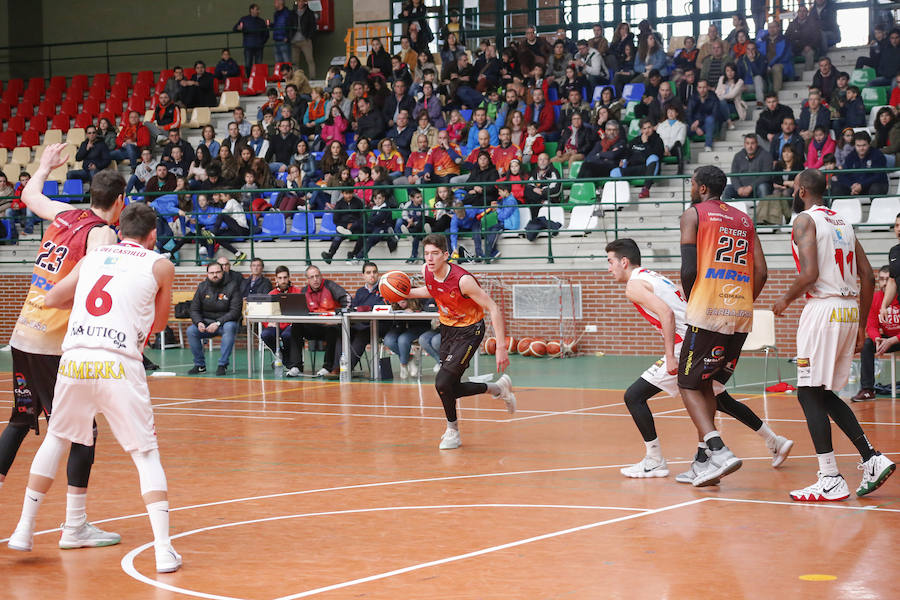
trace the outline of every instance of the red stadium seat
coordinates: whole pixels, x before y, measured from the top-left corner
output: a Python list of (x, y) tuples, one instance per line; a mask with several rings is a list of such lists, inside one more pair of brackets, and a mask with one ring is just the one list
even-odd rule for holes
[(112, 87), (109, 95), (115, 95), (123, 98), (128, 96), (131, 88), (124, 83), (120, 81), (116, 81)]
[(42, 115), (46, 117), (51, 118), (55, 115), (57, 111), (55, 102), (51, 100), (44, 100), (39, 105), (37, 114)]
[(55, 105), (59, 105), (62, 99), (63, 90), (55, 88), (49, 88), (45, 93), (44, 97), (45, 101), (52, 101)]
[(128, 100), (127, 110), (131, 112), (133, 110), (139, 112), (142, 116), (145, 110), (146, 99), (133, 96)]
[(85, 96), (85, 90), (76, 86), (70, 85), (67, 89), (65, 95), (66, 99), (72, 99), (79, 103), (82, 102)]
[(241, 95), (259, 95), (266, 91), (266, 81), (264, 77), (251, 75), (251, 76), (248, 82), (247, 89)]
[(243, 80), (239, 77), (230, 77), (226, 79), (224, 91), (235, 91), (239, 92), (239, 93), (243, 91)]
[(7, 90), (11, 89), (21, 95), (25, 88), (24, 79), (20, 78), (13, 78), (8, 81), (6, 87)]
[(246, 69), (244, 65), (240, 65), (240, 72), (241, 78), (245, 80), (249, 77), (247, 77)]
[(98, 124), (101, 119), (107, 119), (111, 125), (115, 126), (116, 120), (116, 116), (111, 110), (106, 110), (98, 116)]
[(251, 68), (250, 78), (258, 77), (262, 77), (264, 81), (268, 79), (269, 73), (269, 68), (267, 64), (258, 63), (253, 65), (252, 70)]
[(105, 111), (111, 112), (114, 115), (120, 115), (122, 114), (125, 102), (122, 98), (117, 98), (110, 96), (112, 97), (108, 98), (105, 107)]
[(64, 132), (62, 133), (67, 133), (70, 128), (70, 118), (68, 114), (64, 113), (60, 113), (52, 116), (51, 127), (53, 129), (58, 129)]
[(83, 91), (88, 89), (88, 76), (85, 74), (77, 74), (72, 77), (70, 84), (70, 88), (74, 88), (79, 89)]
[(284, 74), (282, 70), (285, 66), (292, 67), (292, 63), (288, 63), (276, 63), (273, 71), (273, 75), (268, 78), (268, 81), (275, 82), (283, 80)]
[(66, 77), (62, 76), (55, 76), (50, 79), (50, 83), (47, 89), (53, 89), (57, 90), (61, 92), (65, 90), (67, 86), (66, 81)]
[(27, 129), (22, 135), (21, 143), (18, 145), (21, 147), (31, 147), (40, 146), (40, 132), (32, 129)]
[(67, 95), (66, 99), (62, 101), (60, 111), (70, 116), (78, 113), (79, 109), (78, 108), (79, 104), (78, 100)]
[(196, 71), (193, 67), (187, 67), (183, 69), (184, 73), (184, 79), (189, 80), (195, 75)]
[(5, 121), (9, 120), (11, 116), (11, 109), (12, 109), (11, 105), (5, 102), (0, 102), (0, 120)]
[(32, 104), (38, 104), (41, 99), (41, 91), (34, 88), (28, 88), (23, 95), (23, 100), (31, 103)]
[(213, 78), (213, 91), (216, 96), (220, 96), (220, 80), (217, 78)]
[(47, 116), (39, 114), (30, 119), (29, 124), (29, 129), (39, 131), (37, 132), (44, 133), (47, 129)]
[(138, 71), (137, 77), (135, 85), (142, 84), (146, 85), (148, 88), (154, 85), (154, 76), (153, 71), (144, 70), (146, 71)]
[(153, 94), (155, 95), (151, 98), (150, 103), (149, 109), (154, 111), (157, 107), (159, 102), (159, 94)]
[(151, 86), (143, 82), (140, 82), (134, 85), (132, 92), (133, 95), (145, 98), (149, 98), (151, 95)]
[(132, 74), (129, 72), (119, 72), (115, 74), (114, 85), (117, 84), (123, 83), (130, 89), (133, 83)]
[(75, 122), (74, 126), (77, 128), (87, 128), (93, 124), (93, 115), (88, 113), (83, 112), (78, 114), (75, 118)]
[(0, 147), (4, 148), (8, 150), (13, 150), (17, 145), (17, 134), (12, 131), (5, 131), (0, 133)]
[(97, 99), (93, 97), (89, 97), (84, 101), (82, 109), (83, 112), (88, 113), (92, 115), (98, 115), (100, 112), (100, 103)]
[(13, 88), (8, 87), (3, 93), (0, 99), (7, 104), (14, 105), (18, 104), (19, 100), (19, 92)]
[(164, 69), (161, 73), (156, 85), (155, 93), (160, 93), (164, 88), (166, 83), (174, 74), (174, 69)]
[(94, 75), (92, 82), (92, 86), (101, 85), (107, 91), (110, 87), (110, 75), (107, 73), (99, 73)]
[(7, 130), (18, 134), (22, 133), (26, 129), (25, 118), (22, 116), (17, 115), (10, 118), (7, 123)]
[(23, 100), (17, 107), (16, 112), (16, 116), (21, 116), (25, 118), (31, 118), (34, 114), (34, 105), (31, 103)]
[(45, 89), (45, 80), (41, 77), (34, 77), (29, 79), (28, 89), (36, 89), (40, 95)]

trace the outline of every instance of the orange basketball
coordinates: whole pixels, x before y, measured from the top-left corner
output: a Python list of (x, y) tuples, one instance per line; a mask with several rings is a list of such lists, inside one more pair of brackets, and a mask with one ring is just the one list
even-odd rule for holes
[(517, 343), (517, 350), (519, 354), (525, 356), (529, 356), (528, 350), (531, 343), (533, 341), (532, 338), (524, 337)]
[(517, 341), (515, 337), (507, 336), (506, 341), (507, 352), (511, 354), (516, 353), (517, 349)]
[(545, 341), (539, 340), (535, 340), (530, 343), (529, 347), (529, 351), (532, 356), (539, 357), (544, 357), (547, 353), (547, 345)]
[(496, 338), (492, 337), (488, 337), (484, 342), (483, 347), (483, 351), (487, 354), (491, 355), (495, 354), (496, 350)]
[(551, 357), (555, 357), (560, 355), (562, 350), (562, 346), (560, 342), (552, 340), (547, 342), (546, 348), (547, 350), (547, 355)]
[(390, 271), (382, 276), (379, 285), (379, 294), (388, 302), (396, 302), (408, 298), (411, 288), (411, 282), (408, 275), (400, 271)]

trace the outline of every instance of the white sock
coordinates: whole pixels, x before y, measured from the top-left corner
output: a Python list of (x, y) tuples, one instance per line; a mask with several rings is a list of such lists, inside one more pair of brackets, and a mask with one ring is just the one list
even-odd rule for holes
[(498, 384), (494, 382), (486, 383), (487, 387), (487, 392), (494, 396), (498, 396), (501, 392), (501, 388)]
[(456, 431), (458, 431), (458, 419), (457, 421), (449, 422), (448, 420), (447, 427), (447, 428)]
[(156, 549), (165, 549), (170, 545), (169, 524), (169, 501), (160, 501), (155, 503), (147, 504), (146, 506), (154, 537), (154, 544)]
[(763, 422), (762, 426), (755, 432), (765, 440), (768, 441), (775, 439), (776, 435), (767, 424), (768, 423)]
[(0, 488), (2, 488), (4, 481), (0, 481)]
[(648, 442), (645, 441), (646, 451), (647, 456), (657, 460), (661, 460), (662, 458), (661, 447), (658, 438)]
[(45, 493), (38, 492), (30, 488), (26, 488), (22, 512), (19, 523), (16, 529), (18, 530), (25, 529), (30, 531), (34, 530), (35, 521), (38, 510), (44, 499)]
[(79, 527), (87, 521), (86, 516), (86, 494), (77, 494), (67, 493), (66, 516), (66, 521), (65, 526), (75, 528)]
[(708, 442), (711, 438), (716, 437), (721, 437), (720, 433), (716, 430), (714, 430), (704, 435), (703, 440), (704, 442)]
[(821, 454), (817, 454), (819, 465), (819, 471), (825, 475), (830, 476), (836, 476), (840, 474), (836, 464), (836, 460), (834, 452), (832, 452)]

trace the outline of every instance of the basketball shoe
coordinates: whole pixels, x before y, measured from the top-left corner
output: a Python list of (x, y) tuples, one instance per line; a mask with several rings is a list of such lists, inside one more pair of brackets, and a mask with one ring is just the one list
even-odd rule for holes
[(696, 487), (700, 487), (716, 485), (721, 478), (739, 469), (742, 465), (742, 461), (732, 453), (726, 445), (722, 448), (714, 451), (710, 451), (709, 460), (703, 464), (703, 470), (698, 472), (696, 477), (692, 480), (692, 485)]
[(495, 383), (500, 387), (500, 393), (494, 397), (499, 399), (503, 399), (505, 403), (509, 414), (514, 414), (516, 410), (516, 398), (512, 391), (511, 379), (507, 374), (503, 374)]
[(868, 461), (858, 463), (858, 469), (863, 470), (863, 477), (859, 486), (856, 491), (856, 496), (863, 496), (872, 492), (879, 488), (895, 470), (896, 466), (893, 462), (882, 454), (879, 453), (872, 456)]
[[(699, 473), (704, 469), (707, 462), (700, 462), (694, 459), (688, 471), (676, 475), (675, 481), (681, 483), (692, 483)], [(718, 480), (707, 483), (707, 485), (718, 485)], [(710, 455), (708, 448), (705, 452), (707, 457)]]
[(73, 549), (85, 547), (101, 547), (115, 545), (121, 543), (121, 536), (116, 533), (108, 532), (104, 531), (85, 521), (80, 527), (72, 527), (64, 524), (62, 527), (62, 534), (59, 543), (59, 548), (64, 549)]
[(627, 477), (632, 478), (647, 478), (664, 477), (668, 476), (669, 472), (665, 458), (657, 459), (646, 456), (638, 463), (628, 467), (621, 468), (620, 472)]
[(26, 529), (17, 527), (8, 540), (8, 547), (13, 550), (25, 552), (29, 552), (32, 551), (33, 545), (33, 529)]
[(849, 489), (844, 479), (840, 474), (832, 476), (817, 472), (817, 482), (803, 489), (791, 491), (790, 496), (793, 500), (803, 502), (840, 501), (849, 498)]
[(440, 450), (449, 449), (456, 449), (460, 447), (461, 441), (459, 431), (448, 427), (441, 439), (439, 447)]
[(174, 549), (170, 544), (168, 546), (161, 549), (156, 549), (155, 554), (156, 558), (157, 572), (160, 573), (171, 573), (177, 571), (183, 564), (182, 558)]
[(785, 461), (793, 446), (793, 441), (788, 439), (783, 436), (775, 436), (775, 438), (771, 440), (767, 440), (766, 444), (769, 451), (773, 454), (772, 467), (777, 468)]

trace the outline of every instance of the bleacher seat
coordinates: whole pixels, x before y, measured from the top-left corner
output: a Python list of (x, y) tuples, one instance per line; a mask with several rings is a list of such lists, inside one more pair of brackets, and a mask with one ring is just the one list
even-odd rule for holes
[(102, 86), (106, 90), (110, 90), (110, 75), (107, 73), (99, 73), (94, 75), (92, 82), (92, 86)]
[(634, 83), (630, 84), (625, 84), (621, 98), (627, 102), (633, 102), (631, 101), (639, 102), (643, 96), (645, 87), (643, 83)]
[(62, 99), (62, 91), (55, 89), (48, 89), (45, 93), (44, 98), (46, 100), (54, 102), (55, 105), (59, 105)]
[(325, 212), (319, 224), (318, 231), (314, 237), (320, 239), (330, 238), (336, 234), (336, 227), (333, 220), (333, 212)]
[(862, 208), (860, 198), (840, 198), (833, 201), (831, 209), (845, 219), (849, 224), (854, 225), (862, 222)]
[(566, 222), (565, 215), (565, 211), (562, 206), (556, 205), (551, 205), (549, 206), (543, 206), (539, 209), (538, 216), (543, 217), (551, 221), (557, 222), (561, 225), (561, 229), (565, 229)]
[(51, 128), (46, 131), (43, 136), (43, 145), (56, 144), (62, 142), (62, 136), (63, 132), (59, 129)]
[(586, 182), (582, 183), (577, 183), (573, 184), (570, 194), (570, 202), (577, 204), (594, 204), (596, 200), (596, 188), (594, 182)]
[(865, 225), (876, 227), (876, 230), (888, 230), (892, 229), (897, 214), (900, 213), (900, 197), (877, 197), (872, 199), (872, 202), (870, 206), (868, 219)]
[(876, 78), (876, 73), (874, 68), (869, 67), (865, 67), (861, 69), (854, 69), (851, 74), (849, 84), (863, 88), (868, 85), (869, 82)]
[(86, 90), (88, 87), (88, 76), (85, 74), (77, 74), (72, 77), (70, 84), (70, 88), (74, 87), (73, 86), (82, 90)]
[(0, 102), (0, 120), (5, 121), (11, 117), (12, 113), (12, 108), (10, 104), (6, 102)]
[(42, 115), (48, 118), (52, 118), (57, 112), (56, 108), (56, 103), (51, 100), (44, 100), (39, 103), (37, 114)]
[(66, 143), (75, 145), (76, 147), (80, 145), (86, 138), (85, 130), (84, 127), (77, 127), (70, 128), (67, 132), (66, 139)]
[(866, 110), (871, 111), (874, 107), (887, 104), (890, 94), (890, 87), (867, 87), (862, 89), (862, 93), (861, 96)]
[(594, 214), (595, 208), (593, 205), (582, 205), (573, 207), (570, 215), (570, 219), (566, 229), (571, 235), (583, 235), (589, 231), (597, 228), (598, 220), (597, 216)]
[(12, 105), (18, 104), (19, 98), (19, 94), (15, 90), (11, 89), (6, 89), (0, 96), (3, 102)]
[(7, 122), (7, 131), (13, 132), (17, 134), (21, 134), (26, 128), (25, 117), (23, 116), (17, 115), (10, 118)]
[(186, 126), (190, 128), (201, 128), (211, 123), (211, 116), (209, 107), (197, 107), (192, 110), (190, 119)]
[(127, 112), (136, 111), (139, 113), (143, 113), (145, 109), (146, 105), (146, 99), (142, 98), (132, 95), (129, 99), (127, 107)]
[(124, 103), (123, 99), (111, 97), (107, 99), (105, 108), (104, 112), (109, 112), (115, 117), (123, 114)]
[(29, 129), (38, 131), (40, 133), (44, 133), (47, 129), (47, 117), (43, 115), (36, 115), (29, 120)]
[(92, 116), (99, 115), (101, 111), (100, 102), (97, 98), (89, 97), (84, 101), (82, 108), (82, 113), (86, 113)]
[(30, 163), (31, 153), (30, 147), (20, 147), (13, 148), (11, 156), (11, 161), (17, 163), (21, 165), (26, 165)]
[(293, 214), (290, 232), (292, 240), (297, 241), (302, 240), (308, 236), (312, 237), (316, 231), (316, 223), (315, 214), (311, 212), (299, 212)]
[(59, 193), (59, 185), (57, 181), (48, 181), (50, 180), (44, 182), (42, 191), (43, 195), (50, 197), (57, 196)]
[(79, 101), (74, 98), (67, 97), (61, 104), (60, 112), (70, 116), (78, 114), (79, 110)]
[(256, 76), (251, 76), (249, 80), (248, 79), (247, 89), (241, 92), (241, 95), (245, 95), (249, 96), (262, 94), (266, 89), (266, 81), (264, 77)]
[(24, 118), (31, 118), (34, 114), (34, 103), (26, 100), (22, 100), (16, 108), (16, 116), (20, 116)]
[(619, 209), (631, 201), (631, 194), (628, 182), (623, 180), (618, 180), (614, 181), (608, 181), (604, 184), (601, 196), (601, 208), (608, 210), (613, 209)]
[(12, 131), (4, 131), (0, 133), (0, 147), (10, 150), (14, 149), (17, 145), (17, 134)]
[(263, 215), (261, 226), (261, 232), (253, 237), (262, 241), (271, 241), (278, 237), (286, 235), (286, 222), (284, 213), (273, 211), (266, 211)]
[(87, 112), (83, 112), (78, 114), (75, 118), (74, 124), (75, 128), (79, 128), (83, 129), (88, 127), (93, 124), (93, 115)]
[[(83, 185), (83, 181), (79, 179), (66, 179), (63, 184), (62, 195), (74, 195), (83, 196), (84, 192)], [(65, 202), (79, 202), (80, 200), (76, 198), (58, 198), (58, 200)]]
[(53, 76), (50, 80), (47, 90), (58, 90), (61, 92), (66, 89), (66, 76)]
[(226, 92), (232, 91), (240, 93), (243, 91), (243, 80), (239, 77), (230, 77), (226, 78), (225, 87)]
[(40, 145), (40, 132), (36, 130), (32, 129), (28, 129), (22, 133), (21, 146), (30, 148)]
[(28, 85), (28, 89), (36, 89), (40, 95), (45, 89), (45, 80), (41, 77), (33, 77), (29, 79)]
[(271, 82), (275, 82), (282, 81), (284, 78), (283, 68), (286, 66), (292, 66), (292, 63), (276, 63), (273, 69), (273, 74), (267, 79)]
[(269, 68), (268, 64), (260, 63), (255, 63), (251, 69), (250, 78), (258, 77), (262, 77), (264, 80), (268, 80), (269, 74)]
[(129, 88), (132, 86), (133, 81), (131, 72), (117, 72), (114, 79), (114, 84), (125, 85)]
[(32, 104), (39, 104), (42, 94), (41, 92), (32, 88), (30, 88), (24, 91), (23, 100)]
[(140, 84), (144, 84), (149, 87), (153, 86), (154, 82), (154, 75), (153, 71), (147, 70), (137, 72), (136, 85)]

